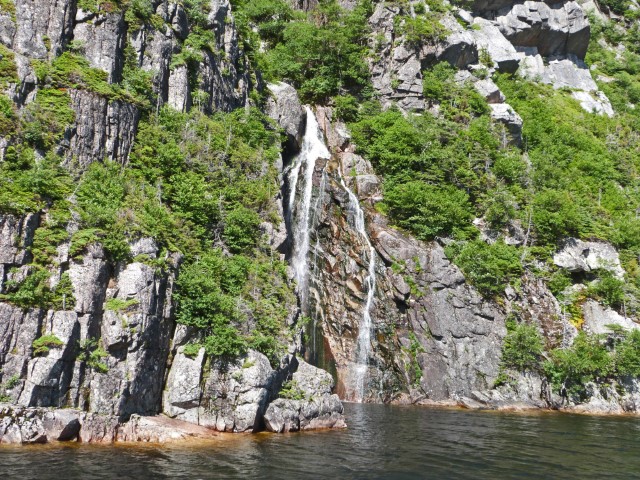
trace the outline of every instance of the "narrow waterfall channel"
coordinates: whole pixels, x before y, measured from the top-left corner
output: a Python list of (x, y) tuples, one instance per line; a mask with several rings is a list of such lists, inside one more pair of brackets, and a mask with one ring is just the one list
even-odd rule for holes
[[(291, 263), (294, 271), (303, 313), (308, 314), (308, 293), (309, 271), (308, 253), (310, 246), (310, 233), (311, 205), (313, 189), (313, 176), (317, 158), (330, 159), (330, 154), (325, 144), (315, 115), (311, 108), (306, 106), (306, 127), (300, 153), (294, 159), (289, 176), (290, 191), (289, 202), (289, 209), (293, 234), (293, 253)], [(298, 184), (302, 179), (303, 185), (298, 189)], [(303, 179), (300, 178), (301, 168), (303, 172)], [(298, 192), (302, 193), (301, 198), (297, 198)]]
[(367, 295), (366, 302), (364, 307), (357, 340), (356, 360), (353, 371), (356, 384), (353, 401), (360, 402), (364, 402), (365, 392), (365, 386), (368, 370), (368, 361), (371, 350), (371, 336), (372, 322), (370, 313), (374, 302), (376, 281), (376, 253), (366, 230), (364, 212), (360, 205), (359, 199), (351, 189), (347, 186), (340, 168), (339, 169), (340, 183), (349, 196), (349, 209), (354, 214), (355, 222), (354, 226), (365, 242), (369, 250), (369, 261), (368, 274), (365, 280), (365, 284), (367, 291)]
[[(330, 159), (330, 153), (323, 140), (316, 116), (311, 108), (306, 106), (306, 128), (300, 152), (292, 162), (288, 175), (290, 188), (288, 203), (293, 241), (293, 248), (291, 262), (298, 288), (298, 293), (303, 313), (309, 315), (309, 311), (310, 241), (313, 210), (320, 208), (319, 199), (312, 206), (313, 188), (313, 177), (317, 159)], [(359, 328), (351, 380), (356, 383), (351, 390), (349, 401), (364, 402), (368, 369), (368, 361), (371, 351), (371, 338), (372, 322), (370, 313), (374, 302), (376, 281), (376, 254), (365, 227), (365, 217), (357, 196), (347, 185), (340, 168), (338, 168), (339, 181), (349, 198), (348, 210), (353, 216), (354, 222), (353, 226), (363, 240), (369, 251), (369, 263), (367, 276), (364, 283), (366, 290), (366, 299)], [(315, 316), (314, 314), (313, 344), (314, 356), (317, 349)], [(322, 179), (323, 188), (327, 180), (327, 173), (325, 169)], [(318, 242), (315, 247), (316, 254), (321, 247)]]

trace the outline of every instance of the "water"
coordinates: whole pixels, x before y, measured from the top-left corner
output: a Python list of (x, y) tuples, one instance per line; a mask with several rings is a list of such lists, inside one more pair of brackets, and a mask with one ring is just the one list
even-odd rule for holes
[(219, 440), (198, 444), (103, 446), (72, 444), (25, 447), (0, 446), (0, 476), (4, 479), (72, 480), (113, 479), (237, 479), (258, 478), (266, 480), (297, 479), (538, 479), (625, 479), (640, 478), (640, 448), (637, 441), (640, 430), (640, 417), (592, 417), (552, 413), (514, 414), (360, 404), (348, 404), (345, 411), (350, 428), (346, 430), (289, 434), (225, 435)]
[[(288, 205), (290, 214), (293, 216), (290, 222), (293, 228), (294, 245), (291, 263), (294, 270), (298, 289), (298, 293), (304, 313), (306, 313), (307, 305), (309, 267), (307, 258), (310, 244), (310, 222), (311, 204), (313, 189), (313, 176), (317, 159), (322, 158), (326, 159), (330, 158), (330, 154), (325, 144), (314, 113), (310, 107), (306, 107), (306, 128), (300, 152), (294, 160), (289, 175), (290, 192)], [(303, 170), (302, 187), (298, 188), (301, 170)], [(300, 189), (302, 195), (300, 199), (296, 198)]]
[(368, 361), (371, 349), (371, 334), (372, 322), (370, 313), (374, 301), (376, 280), (376, 254), (365, 227), (365, 221), (364, 212), (360, 205), (359, 200), (352, 190), (348, 188), (344, 180), (342, 173), (340, 171), (340, 183), (349, 196), (349, 209), (354, 215), (355, 219), (354, 226), (359, 234), (365, 242), (369, 251), (369, 263), (368, 272), (365, 282), (367, 296), (362, 315), (362, 321), (359, 327), (356, 349), (356, 361), (354, 365), (355, 391), (349, 397), (352, 401), (363, 402), (365, 395), (365, 386), (368, 369)]

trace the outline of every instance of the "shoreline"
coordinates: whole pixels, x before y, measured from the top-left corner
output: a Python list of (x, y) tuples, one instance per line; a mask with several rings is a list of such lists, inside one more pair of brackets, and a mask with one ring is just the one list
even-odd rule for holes
[[(225, 442), (262, 434), (281, 434), (265, 431), (234, 433), (220, 431), (162, 415), (148, 416), (132, 415), (127, 422), (120, 422), (116, 418), (69, 409), (60, 409), (41, 407), (26, 407), (10, 404), (0, 404), (0, 448), (14, 446), (69, 444), (138, 446), (143, 445), (181, 445)], [(640, 418), (639, 413), (626, 411), (621, 408), (613, 411), (587, 404), (556, 408), (537, 406), (520, 402), (497, 405), (485, 404), (469, 398), (462, 398), (458, 400), (422, 400), (415, 402), (365, 403), (371, 405), (411, 408), (418, 408), (526, 415), (549, 414), (601, 417)], [(348, 426), (340, 428), (324, 428), (289, 433), (298, 433), (338, 430), (345, 430)], [(360, 403), (344, 401), (350, 405), (361, 405)]]

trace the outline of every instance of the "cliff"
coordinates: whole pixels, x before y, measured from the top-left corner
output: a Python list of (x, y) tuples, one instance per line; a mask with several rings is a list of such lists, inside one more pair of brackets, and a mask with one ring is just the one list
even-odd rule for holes
[[(0, 5), (0, 391), (0, 429), (0, 443), (79, 438), (87, 442), (170, 437), (160, 413), (176, 421), (227, 432), (290, 431), (344, 426), (340, 400), (461, 405), (477, 408), (563, 408), (603, 412), (635, 412), (640, 404), (634, 359), (638, 309), (637, 142), (634, 133), (635, 82), (613, 71), (638, 52), (610, 45), (612, 38), (633, 38), (633, 1), (623, 13), (592, 3), (476, 1), (462, 6), (428, 2), (144, 1), (14, 1)], [(580, 356), (583, 343), (609, 359), (607, 364), (568, 373), (563, 354)], [(562, 208), (579, 203), (580, 219)], [(563, 112), (575, 122), (565, 129)]]

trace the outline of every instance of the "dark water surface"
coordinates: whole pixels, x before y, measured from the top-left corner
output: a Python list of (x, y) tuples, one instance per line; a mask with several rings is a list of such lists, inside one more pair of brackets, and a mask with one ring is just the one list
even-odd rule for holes
[(640, 417), (596, 417), (548, 413), (520, 414), (431, 409), (412, 407), (349, 404), (345, 406), (349, 430), (281, 435), (271, 434), (224, 436), (219, 440), (195, 444), (99, 446), (72, 444), (0, 448), (0, 479), (146, 479), (183, 478), (192, 480), (213, 478), (262, 479), (407, 479), (436, 478), (471, 479), (532, 478), (559, 479), (621, 479), (640, 478)]

